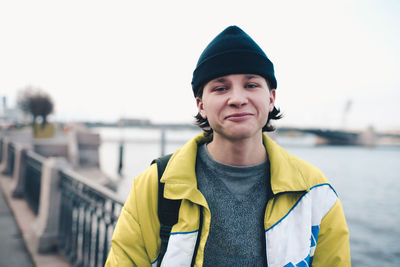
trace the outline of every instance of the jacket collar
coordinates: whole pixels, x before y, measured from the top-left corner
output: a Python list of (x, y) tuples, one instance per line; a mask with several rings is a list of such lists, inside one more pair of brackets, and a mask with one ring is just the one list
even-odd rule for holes
[[(188, 142), (174, 153), (168, 163), (161, 179), (161, 183), (165, 183), (164, 192), (165, 197), (171, 199), (187, 199), (197, 204), (208, 207), (207, 203), (204, 197), (197, 188), (197, 183), (195, 169), (197, 150), (198, 145), (210, 141), (210, 139), (203, 136), (203, 134), (199, 134)], [(271, 138), (264, 134), (263, 141), (266, 147), (270, 163), (271, 173), (271, 187), (274, 195), (285, 192), (291, 192), (308, 191), (309, 187), (306, 183), (303, 174), (298, 166), (298, 159), (284, 150), (284, 149), (275, 143)]]
[(274, 141), (264, 133), (263, 138), (264, 144), (266, 147), (270, 163), (271, 181), (271, 185), (272, 191), (274, 195), (286, 192), (290, 192), (309, 191), (310, 186), (307, 184), (303, 174), (299, 165), (299, 160), (294, 156), (289, 153), (280, 146), (274, 142)]
[(205, 137), (202, 133), (193, 138), (175, 152), (170, 159), (166, 167), (163, 175), (160, 181), (165, 183), (164, 190), (164, 197), (171, 199), (187, 199), (197, 204), (208, 207), (206, 200), (197, 187), (197, 183), (195, 170), (197, 151), (198, 145), (210, 141), (210, 139)]

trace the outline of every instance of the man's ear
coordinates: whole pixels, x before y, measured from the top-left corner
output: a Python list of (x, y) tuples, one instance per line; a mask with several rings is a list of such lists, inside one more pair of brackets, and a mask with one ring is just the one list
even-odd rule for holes
[(276, 91), (277, 90), (273, 89), (271, 91), (270, 89), (269, 105), (269, 112), (272, 112), (274, 108), (276, 96)]
[(202, 116), (203, 119), (206, 119), (207, 117), (204, 109), (204, 105), (201, 98), (200, 97), (196, 97), (196, 104), (198, 109), (198, 113)]

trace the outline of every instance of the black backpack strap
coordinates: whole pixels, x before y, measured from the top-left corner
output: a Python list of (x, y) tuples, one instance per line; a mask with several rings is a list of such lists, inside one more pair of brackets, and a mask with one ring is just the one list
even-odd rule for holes
[(164, 198), (164, 183), (160, 182), (162, 176), (170, 158), (171, 158), (172, 154), (170, 154), (165, 156), (158, 158), (152, 161), (152, 164), (155, 163), (157, 164), (158, 178), (158, 215), (160, 223), (160, 232), (161, 244), (160, 253), (158, 259), (158, 265), (159, 267), (166, 252), (170, 234), (173, 225), (177, 223), (179, 215), (179, 211), (181, 200), (172, 200)]
[(197, 255), (198, 248), (200, 243), (200, 239), (202, 230), (203, 220), (203, 209), (201, 205), (200, 208), (200, 216), (199, 225), (199, 229), (195, 245), (194, 252), (193, 256), (192, 257), (191, 267), (194, 267), (195, 262)]

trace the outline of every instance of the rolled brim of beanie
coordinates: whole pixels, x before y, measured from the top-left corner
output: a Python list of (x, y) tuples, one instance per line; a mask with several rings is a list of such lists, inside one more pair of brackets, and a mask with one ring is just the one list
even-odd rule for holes
[(270, 89), (276, 89), (277, 83), (274, 73), (273, 63), (266, 57), (257, 53), (253, 53), (249, 51), (230, 51), (225, 53), (216, 55), (205, 60), (199, 65), (198, 65), (193, 74), (192, 85), (193, 91), (196, 97), (197, 90), (211, 80), (223, 76), (231, 74), (256, 74), (262, 76), (268, 80), (271, 87)]

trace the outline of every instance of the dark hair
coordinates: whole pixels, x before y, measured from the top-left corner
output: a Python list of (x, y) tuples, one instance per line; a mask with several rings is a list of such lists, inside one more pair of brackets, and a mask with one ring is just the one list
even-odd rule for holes
[[(275, 130), (276, 128), (272, 125), (270, 121), (273, 120), (277, 120), (282, 119), (283, 115), (280, 111), (280, 109), (274, 106), (273, 110), (268, 114), (268, 119), (266, 124), (262, 129), (263, 132), (271, 132)], [(195, 124), (196, 125), (200, 127), (204, 132), (204, 135), (207, 137), (212, 135), (213, 131), (207, 119), (205, 119), (199, 114), (201, 113), (197, 113), (197, 115), (193, 117), (196, 119)], [(197, 90), (196, 91), (196, 97), (202, 98), (203, 91), (204, 89), (204, 85)], [(269, 88), (271, 88), (270, 82), (267, 78), (266, 80)]]

